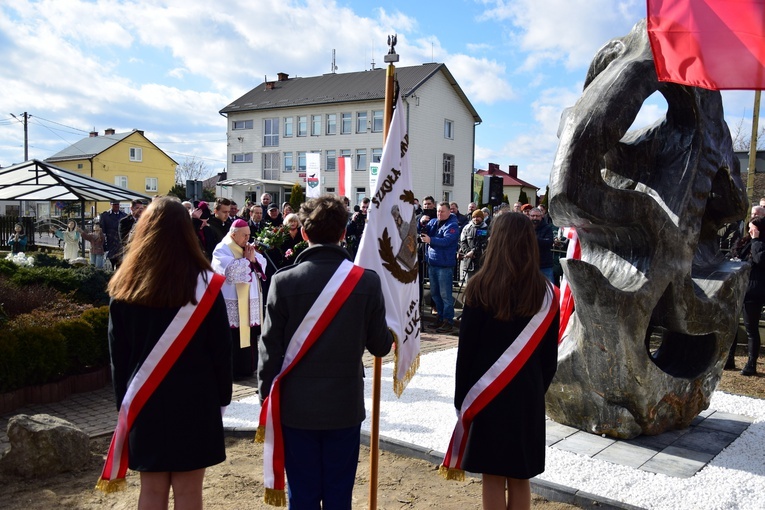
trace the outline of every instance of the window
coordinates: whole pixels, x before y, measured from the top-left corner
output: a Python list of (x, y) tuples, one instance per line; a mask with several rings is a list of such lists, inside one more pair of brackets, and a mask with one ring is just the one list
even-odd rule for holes
[(372, 151), (371, 162), (374, 163), (380, 163), (383, 149), (381, 148), (373, 148)]
[(351, 150), (349, 149), (345, 149), (340, 151), (340, 157), (345, 158), (350, 158), (351, 156)]
[(253, 129), (253, 121), (251, 120), (246, 120), (242, 121), (232, 121), (232, 130)]
[(454, 137), (454, 125), (453, 121), (449, 120), (445, 120), (444, 123), (444, 138), (449, 139), (453, 139)]
[(373, 110), (372, 113), (372, 132), (383, 132), (383, 110)]
[(292, 137), (293, 135), (293, 124), (294, 118), (292, 117), (285, 117), (284, 120), (284, 136), (285, 138)]
[(356, 162), (355, 169), (358, 171), (362, 171), (367, 169), (367, 156), (366, 149), (356, 149)]
[(335, 193), (335, 188), (333, 187), (327, 187), (326, 189), (326, 193)]
[(307, 136), (307, 116), (298, 116), (298, 127), (297, 136), (301, 137), (302, 136)]
[(157, 192), (158, 184), (158, 178), (154, 177), (147, 177), (145, 180), (145, 191), (150, 192)]
[(365, 188), (361, 187), (360, 188), (356, 188), (356, 194), (355, 192), (356, 198), (356, 204), (360, 204), (362, 200), (366, 197), (366, 193)]
[(326, 171), (336, 171), (336, 150), (326, 150), (326, 163), (325, 167)]
[(263, 147), (278, 147), (279, 143), (279, 118), (264, 118), (263, 139)]
[(336, 135), (336, 114), (328, 114), (326, 118), (326, 135)]
[(311, 136), (319, 136), (321, 133), (321, 115), (311, 115)]
[(299, 152), (297, 153), (298, 161), (298, 171), (301, 172), (306, 172), (307, 167), (306, 156), (306, 152)]
[(442, 184), (447, 185), (453, 185), (454, 155), (444, 154), (443, 157), (443, 175)]
[(142, 160), (142, 149), (140, 148), (135, 148), (131, 147), (129, 150), (129, 160), (132, 161), (137, 162), (141, 162)]
[(78, 163), (77, 165), (77, 169), (81, 169), (83, 168), (83, 164), (82, 163)]
[(115, 176), (115, 186), (117, 186), (123, 188), (128, 188), (128, 177), (126, 176)]
[(253, 163), (253, 153), (249, 153), (244, 153), (232, 154), (232, 163)]
[(365, 133), (367, 130), (367, 112), (366, 111), (362, 112), (357, 112), (356, 117), (356, 133)]
[(341, 134), (350, 134), (352, 127), (352, 122), (351, 113), (341, 113)]
[(293, 153), (291, 152), (285, 152), (284, 155), (284, 171), (287, 172), (291, 172), (294, 170)]
[(263, 153), (263, 178), (269, 180), (278, 180), (279, 176), (280, 166), (280, 152), (269, 152), (267, 153)]

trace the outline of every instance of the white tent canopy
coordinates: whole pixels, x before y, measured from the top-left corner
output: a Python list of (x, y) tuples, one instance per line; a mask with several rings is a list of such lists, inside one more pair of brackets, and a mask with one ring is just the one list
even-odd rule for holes
[(131, 201), (136, 199), (151, 200), (148, 196), (98, 180), (36, 160), (32, 160), (0, 169), (0, 200), (57, 201)]

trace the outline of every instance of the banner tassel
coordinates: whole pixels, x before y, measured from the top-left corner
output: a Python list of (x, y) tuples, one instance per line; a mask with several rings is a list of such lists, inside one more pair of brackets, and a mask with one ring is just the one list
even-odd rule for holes
[(273, 506), (282, 507), (286, 507), (286, 494), (284, 490), (271, 489), (266, 487), (264, 497), (264, 502), (269, 505)]
[(123, 478), (113, 480), (109, 480), (101, 478), (100, 477), (95, 486), (95, 489), (99, 490), (107, 494), (126, 490), (127, 486), (126, 480)]
[(439, 474), (444, 478), (448, 480), (465, 481), (465, 474), (464, 470), (455, 468), (449, 468), (444, 465), (439, 466)]

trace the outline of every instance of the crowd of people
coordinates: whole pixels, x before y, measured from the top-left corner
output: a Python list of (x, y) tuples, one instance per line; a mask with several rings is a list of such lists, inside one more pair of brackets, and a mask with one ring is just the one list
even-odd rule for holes
[[(230, 199), (184, 204), (170, 197), (155, 198), (148, 206), (132, 203), (130, 216), (115, 209), (102, 214), (100, 238), (116, 269), (108, 287), (111, 296), (109, 334), (113, 379), (120, 418), (98, 487), (108, 491), (123, 482), (127, 468), (140, 472), (140, 508), (166, 507), (172, 489), (176, 508), (201, 508), (204, 469), (225, 459), (221, 411), (231, 400), (233, 380), (256, 374), (263, 411), (266, 500), (296, 508), (350, 509), (359, 454), (360, 426), (365, 417), (362, 357), (365, 350), (382, 357), (392, 349), (393, 337), (387, 327), (380, 275), (354, 265), (352, 252), (363, 235), (370, 202), (363, 200), (355, 211), (333, 194), (310, 199), (295, 211), (287, 203), (277, 207), (266, 193), (259, 203), (239, 209)], [(459, 260), (468, 278), (460, 337), (454, 402), (460, 422), (470, 430), (463, 452), (447, 468), (483, 473), (484, 508), (529, 508), (529, 478), (544, 470), (544, 393), (556, 369), (557, 309), (553, 286), (541, 271), (534, 221), (520, 214), (487, 214), (471, 203), (463, 216), (456, 203), (436, 202), (428, 196), (417, 211), (423, 257), (439, 317), (439, 332), (455, 328), (452, 294), (453, 271)], [(514, 374), (479, 399), (490, 404), (476, 416), (473, 393), (486, 391), (488, 367), (505, 362), (513, 364)], [(533, 335), (533, 352), (520, 370), (503, 353), (514, 342), (530, 342)], [(519, 285), (528, 290), (519, 297), (501, 289)], [(528, 335), (530, 323), (544, 334)], [(195, 424), (179, 432), (178, 421)], [(267, 244), (279, 236), (279, 248)], [(538, 326), (535, 316), (548, 317)], [(517, 420), (518, 405), (525, 419)]]

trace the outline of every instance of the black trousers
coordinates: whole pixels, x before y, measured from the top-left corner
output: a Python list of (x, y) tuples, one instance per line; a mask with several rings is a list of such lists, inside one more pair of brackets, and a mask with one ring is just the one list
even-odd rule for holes
[(759, 355), (761, 344), (761, 340), (759, 330), (759, 320), (761, 315), (762, 309), (765, 304), (765, 299), (745, 300), (743, 307), (743, 315), (748, 343), (748, 353), (750, 361), (756, 361)]
[(234, 379), (242, 379), (251, 377), (257, 368), (258, 354), (257, 346), (260, 333), (260, 326), (254, 326), (250, 328), (250, 347), (240, 348), (239, 328), (232, 328), (231, 332), (232, 350), (232, 361), (233, 375)]

